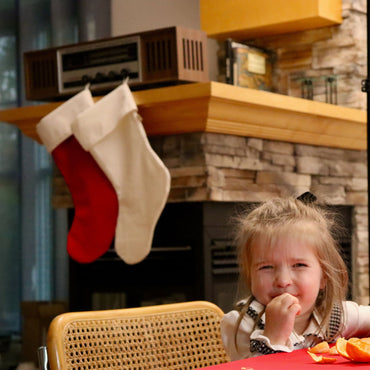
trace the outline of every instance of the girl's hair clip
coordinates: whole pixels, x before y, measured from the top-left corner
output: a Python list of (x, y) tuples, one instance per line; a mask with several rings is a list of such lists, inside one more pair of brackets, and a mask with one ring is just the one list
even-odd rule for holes
[(309, 192), (306, 192), (302, 194), (296, 199), (306, 204), (309, 204), (314, 203), (317, 199), (317, 197), (313, 194)]

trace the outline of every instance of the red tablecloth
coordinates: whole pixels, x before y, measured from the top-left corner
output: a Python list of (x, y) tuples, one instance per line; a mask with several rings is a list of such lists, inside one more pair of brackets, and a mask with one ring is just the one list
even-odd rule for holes
[(309, 355), (306, 348), (301, 350), (297, 350), (290, 353), (280, 353), (260, 356), (256, 357), (208, 367), (203, 368), (209, 370), (247, 370), (251, 369), (256, 370), (284, 370), (305, 369), (328, 370), (330, 369), (335, 370), (340, 369), (359, 368), (370, 369), (370, 363), (354, 363), (340, 356), (325, 356), (328, 357), (336, 357), (336, 362), (329, 364), (325, 364), (315, 363), (313, 359)]

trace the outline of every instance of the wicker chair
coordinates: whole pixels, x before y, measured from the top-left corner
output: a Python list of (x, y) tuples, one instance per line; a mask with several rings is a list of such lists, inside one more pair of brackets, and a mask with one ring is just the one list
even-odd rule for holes
[(50, 370), (95, 369), (123, 369), (127, 370), (168, 369), (184, 370), (200, 368), (229, 361), (222, 345), (219, 328), (219, 323), (223, 313), (221, 309), (212, 303), (203, 301), (190, 302), (135, 308), (82, 312), (72, 312), (59, 315), (51, 323), (48, 331), (47, 348)]

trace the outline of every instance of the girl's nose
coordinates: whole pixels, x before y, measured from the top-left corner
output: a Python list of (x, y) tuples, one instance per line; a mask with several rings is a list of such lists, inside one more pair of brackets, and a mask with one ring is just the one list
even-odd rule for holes
[(291, 274), (288, 268), (281, 268), (276, 271), (275, 279), (275, 283), (278, 287), (283, 288), (288, 286), (292, 284), (292, 279)]

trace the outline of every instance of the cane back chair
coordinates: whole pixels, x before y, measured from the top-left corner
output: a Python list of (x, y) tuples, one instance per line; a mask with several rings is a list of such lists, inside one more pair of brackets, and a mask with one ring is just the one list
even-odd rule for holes
[(47, 344), (47, 351), (50, 370), (120, 369), (130, 370), (165, 369), (174, 369), (179, 370), (194, 369), (226, 362), (229, 360), (222, 346), (219, 325), (223, 312), (218, 306), (206, 301), (189, 302), (134, 308), (81, 312), (70, 312), (59, 315), (51, 323), (48, 331)]

